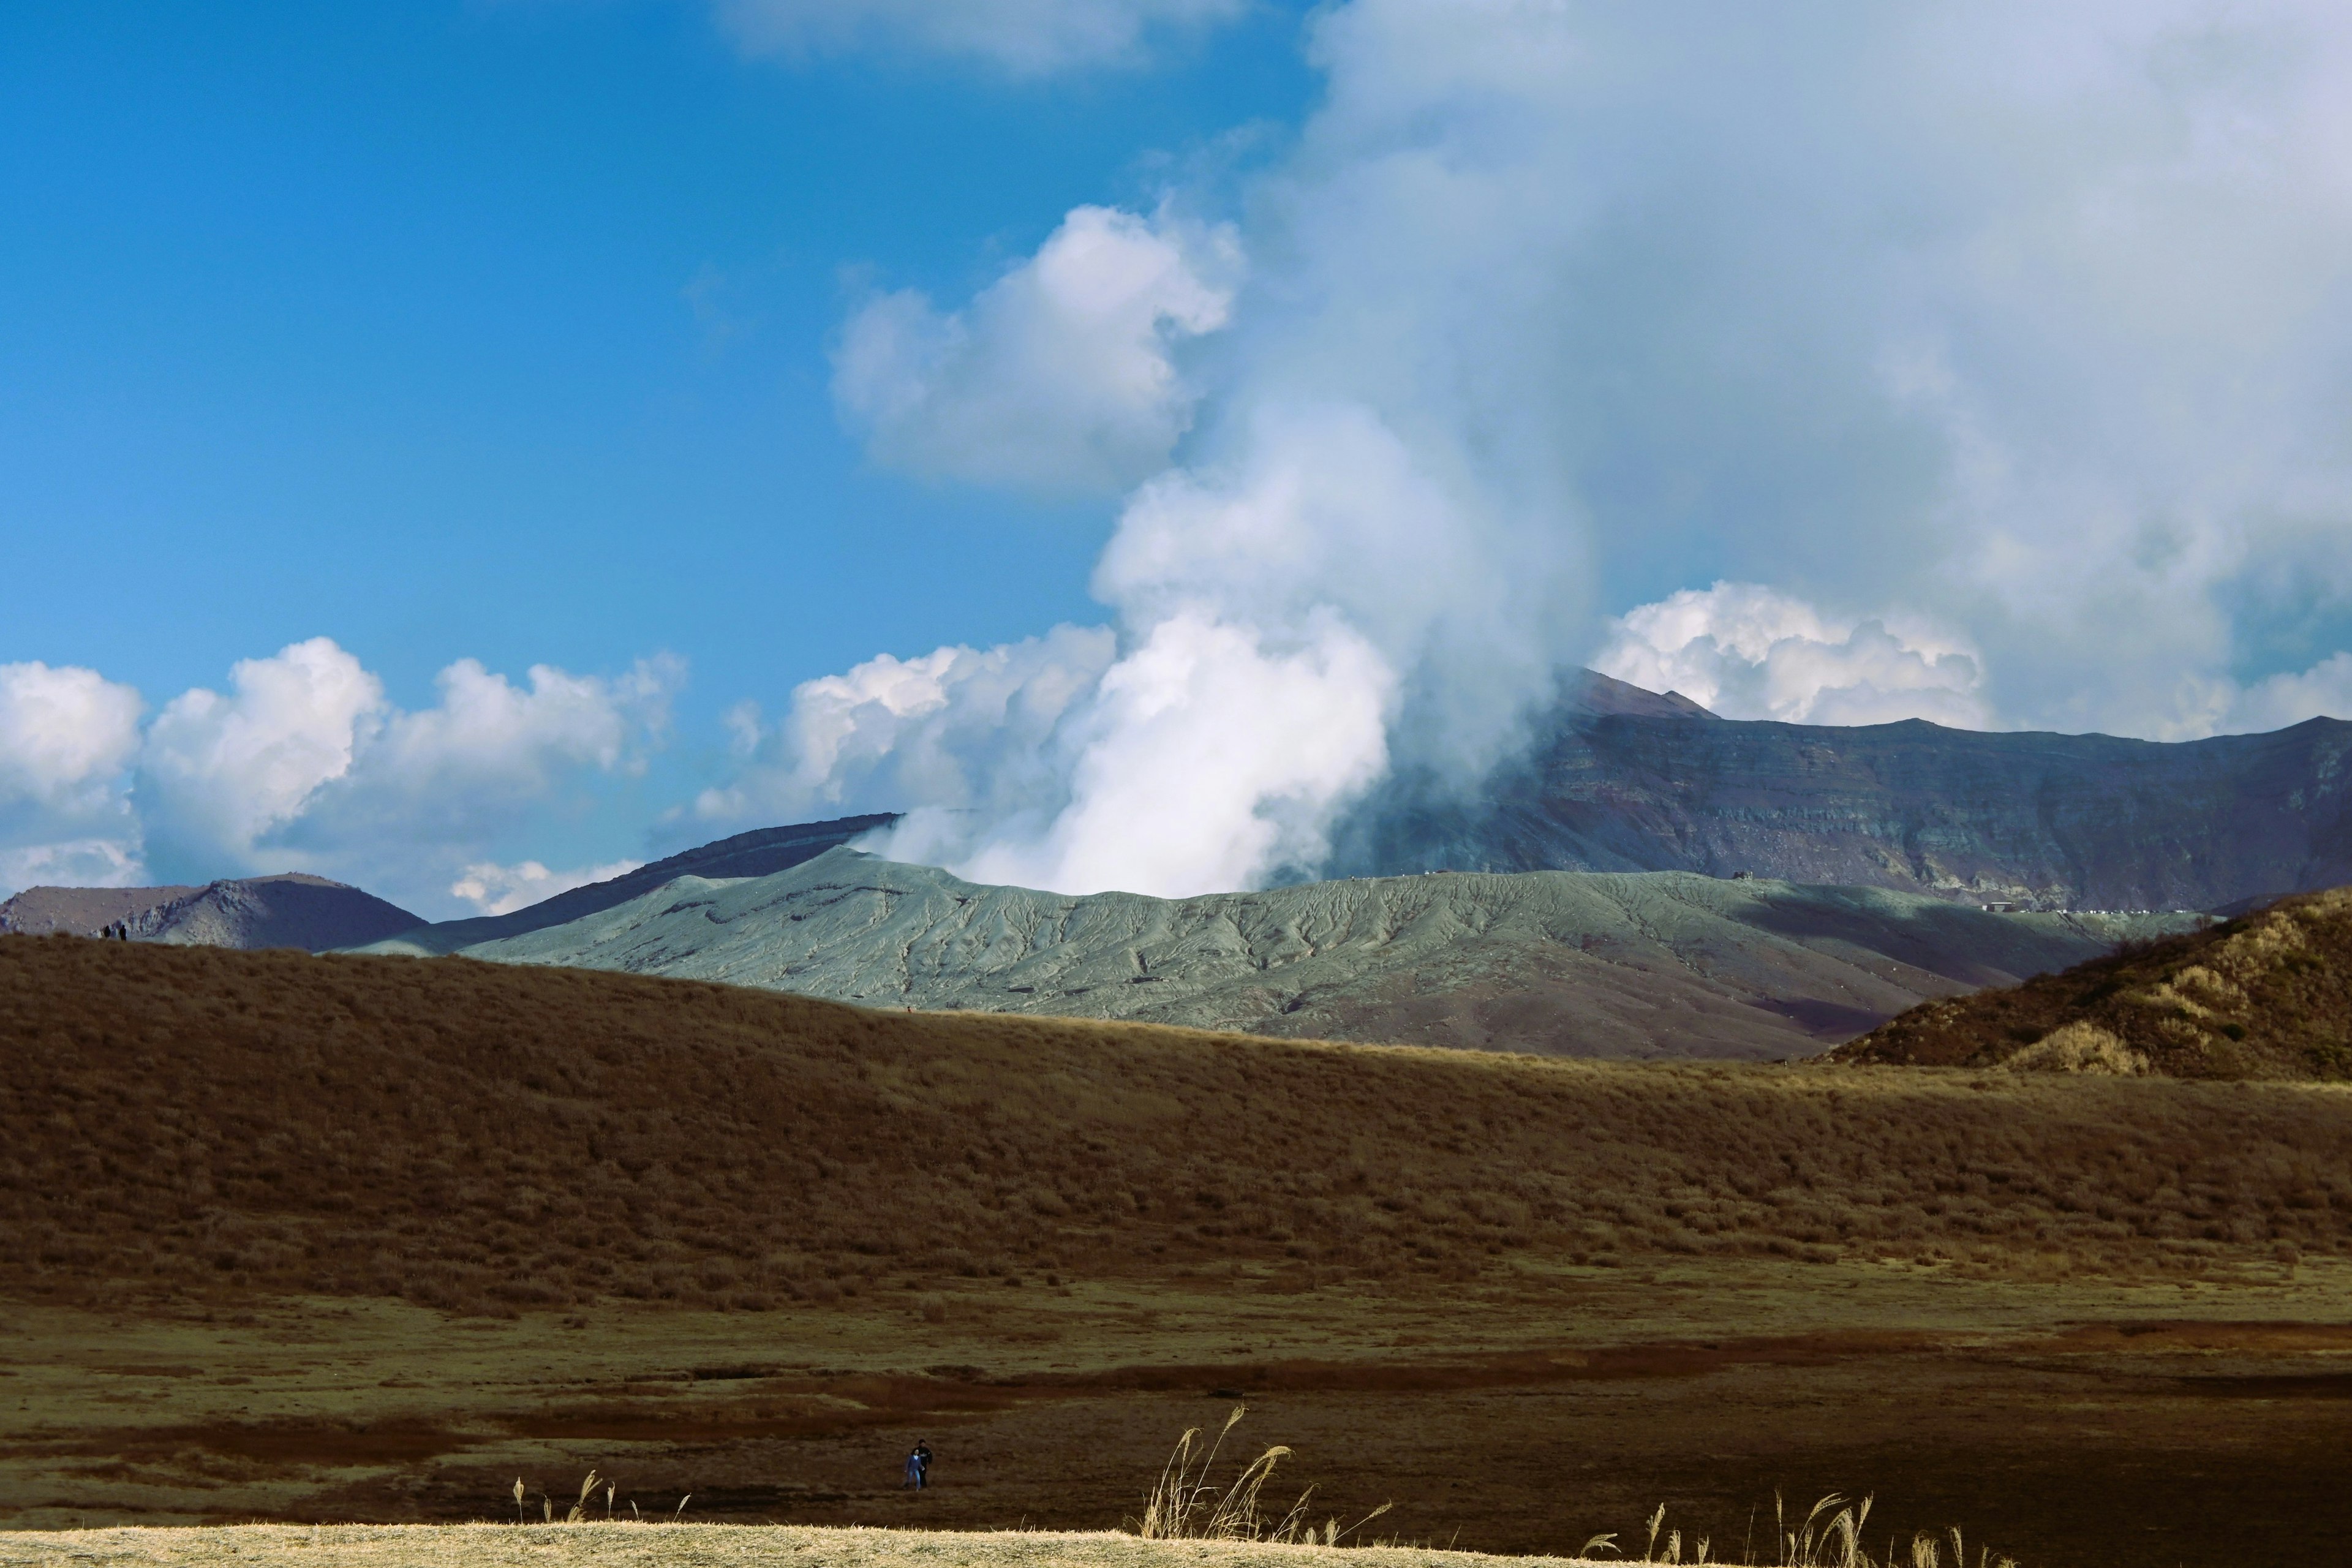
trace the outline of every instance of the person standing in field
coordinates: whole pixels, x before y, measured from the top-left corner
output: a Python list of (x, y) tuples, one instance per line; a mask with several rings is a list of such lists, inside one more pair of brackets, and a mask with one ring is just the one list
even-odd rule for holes
[(933, 1457), (927, 1441), (919, 1441), (912, 1457), (916, 1462), (917, 1484), (919, 1489), (928, 1489), (928, 1475)]
[(923, 1468), (922, 1449), (919, 1444), (917, 1448), (909, 1452), (905, 1461), (905, 1478), (902, 1483), (902, 1489), (920, 1489), (923, 1484), (922, 1472)]

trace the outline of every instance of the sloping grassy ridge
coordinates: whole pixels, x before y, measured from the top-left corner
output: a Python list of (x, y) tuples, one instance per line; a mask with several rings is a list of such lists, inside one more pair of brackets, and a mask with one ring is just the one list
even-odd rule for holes
[(1678, 1253), (1937, 1258), (1990, 1269), (2053, 1262), (2109, 1270), (2204, 1269), (2352, 1241), (2352, 1095), (2310, 1089), (1770, 1068), (1604, 1065), (1396, 1047), (1335, 1046), (1063, 1019), (881, 1012), (695, 982), (478, 963), (180, 949), (60, 937), (4, 937), (0, 963), (0, 1293), (90, 1302), (267, 1291), (385, 1296), (492, 1312), (615, 1298), (756, 1310), (961, 1278), (1047, 1289), (1066, 1279), (1162, 1278), (1210, 1267), (1278, 1291), (1346, 1279), (1403, 1290), (1442, 1287), (1490, 1269)]
[(2117, 954), (2004, 989), (1923, 1004), (1832, 1053), (1834, 1060), (1886, 1064), (1980, 1067), (2217, 1079), (2352, 1079), (2352, 887), (2294, 897), (2200, 932), (2131, 946)]

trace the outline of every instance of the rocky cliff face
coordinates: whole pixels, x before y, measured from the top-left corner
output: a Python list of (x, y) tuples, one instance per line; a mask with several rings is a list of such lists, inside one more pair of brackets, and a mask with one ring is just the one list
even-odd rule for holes
[(1407, 781), (1382, 793), (1342, 826), (1331, 874), (1388, 874), (1425, 869), (1670, 869), (1891, 888), (1967, 902), (2009, 900), (2041, 910), (2208, 910), (2352, 881), (2352, 830), (2344, 776), (2352, 723), (2324, 718), (2273, 733), (2168, 744), (2095, 735), (1953, 731), (1919, 721), (1853, 729), (1741, 721), (1658, 711), (1632, 689), (1596, 678), (1570, 691), (1537, 728), (1538, 744), (1466, 803)]
[(0, 933), (34, 935), (64, 934), (96, 936), (103, 928), (138, 917), (159, 906), (203, 891), (198, 887), (183, 885), (138, 888), (74, 888), (38, 886), (25, 889), (0, 904)]
[(373, 941), (415, 924), (415, 914), (349, 885), (310, 875), (297, 873), (217, 882), (131, 918), (121, 928), (128, 939), (173, 944), (249, 949), (296, 948), (316, 952)]

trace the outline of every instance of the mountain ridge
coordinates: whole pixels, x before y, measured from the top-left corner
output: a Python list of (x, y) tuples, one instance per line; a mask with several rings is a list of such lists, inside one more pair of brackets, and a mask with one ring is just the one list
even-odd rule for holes
[(1591, 685), (1573, 682), (1533, 726), (1531, 751), (1491, 775), (1469, 801), (1426, 778), (1401, 777), (1378, 790), (1337, 826), (1326, 875), (1395, 874), (1446, 867), (1485, 869), (1685, 870), (1722, 877), (1743, 871), (1798, 882), (1886, 887), (1962, 902), (2011, 902), (2040, 910), (2208, 910), (2352, 881), (2352, 722), (2321, 718), (2268, 733), (2168, 743), (2094, 734), (1955, 731), (1921, 720), (1846, 728), (1692, 717), (1591, 699)]
[(38, 888), (26, 889), (0, 906), (0, 931), (29, 935), (61, 934), (109, 937), (137, 942), (236, 948), (293, 947), (313, 952), (369, 942), (415, 925), (417, 916), (351, 885), (306, 873), (295, 872), (216, 881), (205, 886), (107, 889)]
[(780, 871), (898, 820), (897, 813), (882, 813), (751, 830), (684, 850), (613, 878), (577, 887), (508, 913), (428, 923), (420, 921), (397, 935), (414, 953), (446, 953), (472, 944), (520, 935), (589, 915), (650, 892), (685, 875), (732, 879)]
[[(947, 873), (836, 847), (782, 873), (732, 882), (690, 878), (572, 922), (460, 950), (467, 957), (719, 981), (869, 1005), (1129, 1020), (1264, 1034), (1622, 1058), (1779, 1058), (1815, 1053), (1928, 997), (2006, 982), (2105, 952), (2119, 939), (2166, 928), (2161, 920), (2052, 915), (2004, 916), (1881, 889), (1818, 888), (1671, 873), (1461, 874), (1348, 880), (1172, 900), (1117, 892), (1080, 897), (968, 883)], [(414, 955), (425, 951), (394, 937), (364, 951)]]

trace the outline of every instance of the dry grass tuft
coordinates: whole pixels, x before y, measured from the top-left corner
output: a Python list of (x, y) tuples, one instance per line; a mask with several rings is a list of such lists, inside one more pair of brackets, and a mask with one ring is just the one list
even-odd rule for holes
[(1308, 1514), (1315, 1488), (1307, 1488), (1280, 1517), (1266, 1514), (1261, 1504), (1261, 1496), (1279, 1460), (1292, 1453), (1286, 1446), (1271, 1446), (1228, 1481), (1219, 1484), (1213, 1472), (1224, 1439), (1244, 1417), (1247, 1406), (1236, 1405), (1206, 1450), (1200, 1449), (1201, 1428), (1188, 1428), (1180, 1437), (1139, 1519), (1129, 1521), (1131, 1533), (1147, 1540), (1231, 1541), (1338, 1547), (1394, 1506), (1386, 1501), (1345, 1528), (1334, 1515), (1318, 1526)]
[[(1781, 1496), (1774, 1497), (1774, 1535), (1763, 1560), (1754, 1556), (1752, 1541), (1744, 1544), (1737, 1563), (1759, 1568), (1945, 1568), (1941, 1546), (1948, 1540), (1952, 1553), (1951, 1568), (2019, 1568), (2015, 1559), (1980, 1548), (1974, 1564), (1968, 1557), (1961, 1531), (1954, 1526), (1939, 1536), (1916, 1531), (1906, 1548), (1890, 1537), (1884, 1556), (1873, 1556), (1866, 1544), (1866, 1526), (1874, 1499), (1866, 1496), (1857, 1500), (1833, 1492), (1819, 1499), (1801, 1520), (1790, 1520)], [(1641, 1563), (1675, 1565), (1730, 1563), (1712, 1556), (1713, 1542), (1704, 1536), (1694, 1539), (1687, 1556), (1681, 1531), (1665, 1527), (1667, 1510), (1663, 1503), (1649, 1516)], [(1578, 1555), (1585, 1558), (1599, 1551), (1615, 1552), (1614, 1534), (1589, 1539)]]

